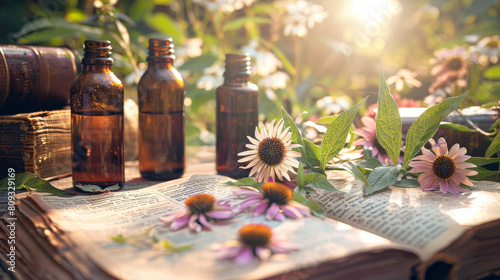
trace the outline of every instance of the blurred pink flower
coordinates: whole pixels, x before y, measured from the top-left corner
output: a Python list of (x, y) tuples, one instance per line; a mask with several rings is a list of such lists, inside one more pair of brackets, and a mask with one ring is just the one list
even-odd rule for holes
[(436, 89), (447, 85), (455, 81), (456, 85), (464, 88), (467, 84), (467, 78), (469, 71), (469, 63), (477, 60), (475, 54), (467, 52), (465, 47), (456, 46), (452, 49), (446, 49), (435, 52), (436, 59), (434, 61), (435, 66), (431, 70), (432, 75), (436, 76), (436, 80), (434, 82), (429, 88), (430, 93), (434, 92)]
[(464, 147), (460, 148), (458, 144), (453, 145), (449, 152), (445, 138), (440, 138), (437, 144), (433, 139), (429, 140), (432, 146), (432, 152), (426, 149), (422, 148), (423, 155), (417, 156), (410, 164), (412, 173), (423, 173), (418, 176), (418, 181), (425, 190), (435, 190), (439, 186), (442, 193), (454, 193), (469, 191), (459, 185), (463, 184), (469, 186), (473, 185), (467, 176), (477, 175), (477, 171), (466, 169), (476, 167), (473, 163), (464, 162), (471, 156), (465, 155), (467, 151)]
[(273, 254), (288, 254), (293, 251), (298, 250), (299, 247), (295, 244), (288, 242), (285, 238), (275, 235), (270, 227), (264, 224), (248, 224), (239, 229), (238, 236), (238, 240), (233, 240), (214, 246), (217, 253), (217, 259), (233, 259), (237, 264), (242, 265), (250, 264), (255, 257), (261, 260), (266, 260)]
[(262, 185), (260, 191), (248, 189), (240, 189), (231, 191), (236, 195), (246, 195), (249, 197), (239, 204), (240, 211), (244, 210), (253, 206), (252, 217), (256, 217), (264, 214), (267, 220), (273, 220), (281, 221), (288, 217), (294, 219), (311, 216), (309, 208), (293, 200), (293, 193), (290, 188), (280, 183), (274, 182), (267, 182)]
[[(351, 144), (354, 146), (363, 146), (372, 148), (372, 157), (377, 157), (382, 164), (388, 164), (392, 163), (392, 161), (385, 150), (380, 144), (377, 139), (376, 134), (376, 123), (375, 119), (368, 117), (362, 117), (361, 120), (364, 126), (363, 128), (358, 128), (354, 130), (354, 133), (362, 137), (356, 140)], [(397, 164), (403, 164), (403, 156), (399, 156)]]
[(198, 194), (186, 199), (185, 203), (187, 207), (187, 211), (178, 212), (159, 219), (163, 222), (170, 223), (170, 229), (174, 231), (181, 229), (187, 226), (193, 231), (198, 232), (202, 230), (202, 227), (208, 230), (211, 230), (211, 221), (217, 219), (228, 219), (233, 217), (236, 213), (235, 208), (231, 206), (229, 200), (223, 200), (217, 201), (211, 194)]

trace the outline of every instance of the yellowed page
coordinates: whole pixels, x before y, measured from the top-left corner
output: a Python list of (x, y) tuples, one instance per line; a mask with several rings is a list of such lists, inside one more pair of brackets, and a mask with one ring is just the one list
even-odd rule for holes
[(346, 195), (319, 190), (317, 194), (311, 194), (310, 198), (314, 199), (326, 209), (328, 217), (367, 231), (401, 244), (415, 248), (422, 259), (426, 260), (439, 250), (445, 247), (461, 235), (467, 227), (476, 225), (493, 220), (500, 219), (500, 184), (493, 182), (475, 182), (472, 191), (460, 194), (444, 194), (439, 191), (423, 191), (421, 187), (413, 188), (398, 188), (394, 187), (367, 197), (363, 197), (362, 190), (364, 184), (344, 172), (331, 172), (328, 176), (331, 183), (337, 186), (337, 188), (347, 193)]

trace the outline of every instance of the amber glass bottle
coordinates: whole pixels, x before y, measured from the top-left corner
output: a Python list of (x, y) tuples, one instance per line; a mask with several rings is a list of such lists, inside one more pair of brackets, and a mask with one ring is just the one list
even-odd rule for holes
[(123, 128), (124, 124), (123, 117), (123, 86), (121, 82), (113, 73), (111, 69), (113, 61), (110, 57), (111, 46), (109, 41), (85, 41), (84, 57), (82, 61), (82, 71), (71, 86), (71, 112), (72, 134), (72, 167), (73, 185), (76, 190), (83, 192), (102, 189), (118, 190), (124, 186), (124, 169)]
[(173, 66), (174, 59), (172, 39), (149, 39), (149, 45), (148, 68), (140, 80), (138, 88), (139, 108), (139, 169), (142, 177), (153, 180), (168, 180), (178, 178), (184, 173), (184, 95), (185, 91), (183, 79), (179, 73)]
[(254, 136), (255, 128), (258, 122), (258, 86), (249, 82), (250, 68), (250, 60), (248, 54), (226, 54), (226, 63), (224, 77), (224, 84), (216, 89), (216, 95), (217, 118), (216, 155), (217, 173), (234, 178), (243, 178), (249, 175), (250, 169), (240, 169), (244, 164), (238, 163), (238, 153), (246, 150), (245, 145), (249, 143), (247, 136)]

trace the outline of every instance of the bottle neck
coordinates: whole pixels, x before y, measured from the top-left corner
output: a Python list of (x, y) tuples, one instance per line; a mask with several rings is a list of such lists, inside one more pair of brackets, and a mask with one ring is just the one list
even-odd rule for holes
[(248, 83), (250, 82), (250, 77), (248, 76), (225, 76), (224, 80), (224, 84), (227, 85), (232, 85)]
[(148, 69), (154, 70), (165, 69), (169, 69), (173, 68), (173, 60), (168, 60), (170, 61), (149, 61), (148, 65)]
[(82, 73), (90, 73), (88, 72), (97, 73), (103, 73), (108, 74), (112, 73), (111, 65), (101, 64), (83, 64), (82, 67)]
[(250, 59), (248, 54), (226, 54), (226, 62), (224, 76), (224, 85), (239, 84), (248, 83), (250, 78)]

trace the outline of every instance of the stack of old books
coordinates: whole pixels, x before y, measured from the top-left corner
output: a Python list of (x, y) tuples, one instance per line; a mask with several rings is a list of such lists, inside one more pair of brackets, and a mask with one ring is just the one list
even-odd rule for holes
[[(500, 275), (500, 184), (493, 182), (477, 182), (471, 192), (459, 195), (425, 192), (418, 188), (394, 188), (364, 198), (362, 194), (363, 184), (345, 173), (331, 172), (328, 180), (346, 194), (326, 192), (319, 189), (309, 197), (325, 207), (327, 219), (308, 217), (301, 220), (267, 221), (263, 216), (251, 217), (250, 213), (240, 213), (228, 223), (216, 223), (211, 230), (194, 233), (186, 229), (171, 232), (158, 218), (180, 211), (185, 211), (184, 200), (196, 193), (209, 193), (218, 198), (228, 198), (232, 187), (225, 184), (230, 178), (214, 175), (199, 175), (154, 185), (144, 180), (129, 180), (123, 191), (89, 196), (62, 197), (58, 196), (29, 196), (18, 201), (14, 209), (6, 213), (0, 223), (0, 256), (4, 271), (19, 279), (280, 279), (498, 279)], [(218, 260), (213, 250), (218, 244), (237, 239), (238, 228), (249, 223), (264, 223), (271, 227), (277, 236), (285, 236), (299, 248), (288, 255), (281, 254), (273, 255), (266, 261), (255, 261), (246, 266), (241, 266), (229, 261)], [(190, 250), (174, 252), (151, 246), (153, 235), (156, 240), (168, 241), (175, 246), (192, 246)], [(63, 187), (71, 184), (70, 177), (54, 181), (55, 186)], [(130, 238), (130, 243), (117, 242), (113, 237)], [(242, 200), (232, 197), (234, 204)]]
[(25, 113), (12, 115), (0, 116), (0, 178), (6, 177), (8, 168), (14, 168), (16, 173), (28, 172), (36, 174), (45, 179), (51, 179), (66, 176), (71, 173), (71, 133), (70, 110), (56, 110), (54, 111), (42, 111), (31, 113)]

